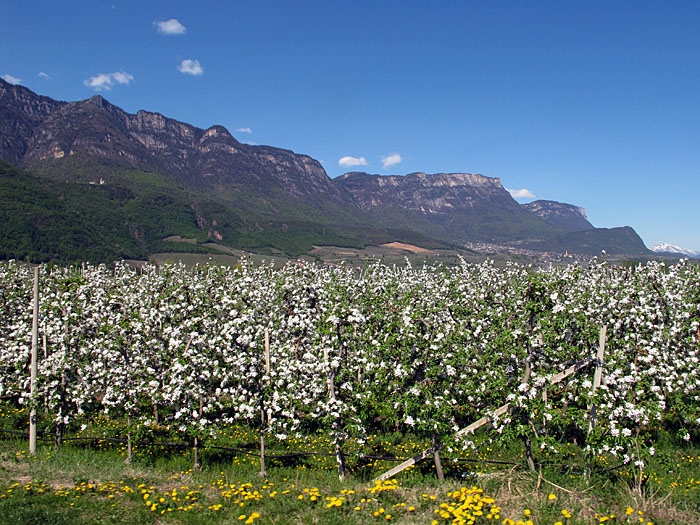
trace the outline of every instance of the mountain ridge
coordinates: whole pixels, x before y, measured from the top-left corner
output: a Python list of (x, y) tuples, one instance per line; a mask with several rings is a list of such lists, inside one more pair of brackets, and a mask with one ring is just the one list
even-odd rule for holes
[[(544, 251), (564, 251), (594, 254), (602, 245), (611, 253), (649, 253), (635, 232), (590, 228), (585, 236), (555, 214), (572, 215), (578, 207), (551, 202), (549, 215), (540, 216), (517, 203), (496, 178), (466, 173), (429, 174), (422, 172), (391, 176), (352, 172), (331, 180), (317, 159), (276, 147), (243, 145), (224, 126), (214, 125), (204, 129), (146, 110), (131, 115), (99, 95), (81, 101), (59, 102), (0, 80), (0, 157), (35, 176), (34, 183), (50, 186), (58, 180), (80, 185), (105, 184), (109, 199), (102, 202), (105, 213), (116, 213), (122, 227), (146, 254), (168, 236), (193, 235), (202, 241), (212, 238), (227, 246), (250, 249), (279, 250), (291, 254), (305, 253), (314, 243), (359, 246), (399, 241), (431, 247), (460, 245), (473, 240), (529, 247)], [(159, 218), (157, 228), (149, 223), (149, 213)]]
[[(300, 155), (288, 150), (266, 146), (252, 146), (240, 143), (224, 126), (214, 125), (204, 129), (166, 117), (161, 114), (141, 110), (134, 114), (125, 112), (98, 94), (87, 100), (63, 103), (47, 113), (27, 143), (26, 152), (22, 155), (4, 156), (5, 160), (17, 159), (21, 168), (31, 167), (42, 161), (67, 157), (78, 151), (110, 160), (120, 166), (162, 172), (183, 185), (210, 190), (253, 188), (263, 181), (271, 182), (292, 195), (302, 196), (318, 192), (339, 202), (342, 197), (325, 173), (319, 162), (307, 155)], [(81, 122), (80, 130), (76, 129), (74, 122)]]

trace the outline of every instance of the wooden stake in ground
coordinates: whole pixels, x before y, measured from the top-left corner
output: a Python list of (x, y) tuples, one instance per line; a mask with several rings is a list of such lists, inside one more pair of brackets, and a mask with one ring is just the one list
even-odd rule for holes
[[(194, 459), (193, 470), (201, 470), (201, 464), (199, 460), (198, 448), (199, 442), (198, 438), (195, 435), (194, 442), (194, 446), (193, 451)], [(200, 394), (199, 405), (199, 419), (201, 420), (203, 412), (203, 399)]]
[(444, 481), (444, 476), (441, 464), (441, 458), (440, 460), (439, 450), (442, 446), (437, 436), (438, 435), (432, 435), (432, 447), (434, 451), (434, 461), (436, 469), (436, 473), (439, 481)]
[(44, 357), (45, 359), (48, 358), (47, 342), (46, 327), (46, 322), (44, 322), (42, 330), (42, 345)]
[(39, 302), (39, 268), (38, 266), (34, 268), (33, 301), (33, 311), (32, 334), (30, 380), (30, 397), (32, 405), (30, 413), (29, 453), (35, 456), (37, 445), (37, 416), (36, 401), (35, 397), (37, 388), (36, 384), (38, 372), (38, 324)]
[[(548, 392), (547, 387), (545, 384), (542, 391), (542, 401), (546, 409), (546, 407), (548, 400)], [(546, 417), (543, 416), (542, 425), (545, 432), (546, 434), (547, 421)]]
[[(266, 415), (264, 400), (264, 388), (261, 383), (260, 404), (261, 419), (260, 426), (260, 471), (259, 475), (262, 477), (266, 476), (265, 463), (265, 446), (264, 439)], [(269, 377), (270, 371), (269, 334), (269, 330), (265, 328), (264, 339), (264, 353), (266, 373)], [(264, 384), (267, 386), (268, 382)]]
[[(266, 386), (269, 387), (270, 383), (269, 379), (271, 374), (270, 355), (269, 332), (268, 328), (265, 331), (265, 368), (268, 379), (266, 382)], [(268, 405), (267, 410), (267, 421), (268, 427), (271, 423), (272, 410)]]
[[(606, 340), (607, 330), (606, 326), (602, 326), (600, 330), (599, 339), (599, 344), (595, 361), (596, 368), (594, 374), (594, 379), (591, 392), (591, 396), (594, 396), (596, 391), (600, 386), (602, 382), (602, 376), (604, 361), (604, 352), (606, 344)], [(591, 403), (589, 407), (589, 423), (587, 436), (590, 434), (595, 426), (597, 414), (597, 404)], [(592, 457), (589, 451), (586, 455), (585, 460), (587, 465), (588, 465), (584, 474), (585, 479), (588, 479), (590, 475), (590, 466), (589, 462)]]
[(132, 445), (131, 422), (131, 418), (129, 415), (127, 418), (127, 425), (128, 429), (127, 436), (127, 456), (125, 462), (127, 464), (131, 463), (132, 457)]

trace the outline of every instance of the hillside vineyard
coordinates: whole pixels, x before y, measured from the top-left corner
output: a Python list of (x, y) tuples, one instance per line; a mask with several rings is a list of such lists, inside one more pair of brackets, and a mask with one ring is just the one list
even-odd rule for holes
[[(206, 438), (228, 423), (259, 426), (261, 400), (267, 412), (266, 433), (279, 439), (319, 430), (329, 433), (339, 447), (349, 438), (361, 442), (367, 434), (388, 429), (409, 431), (421, 436), (438, 435), (451, 449), (471, 447), (470, 435), (453, 438), (456, 431), (509, 401), (514, 410), (495, 420), (489, 434), (495, 440), (514, 433), (530, 433), (534, 447), (556, 454), (561, 444), (577, 436), (592, 453), (611, 454), (639, 467), (654, 450), (648, 429), (662, 425), (688, 440), (700, 427), (700, 271), (686, 261), (669, 267), (659, 262), (633, 268), (612, 268), (599, 259), (586, 268), (572, 266), (546, 270), (515, 265), (500, 270), (489, 263), (438, 269), (374, 265), (363, 270), (294, 264), (280, 269), (243, 262), (237, 267), (146, 266), (137, 272), (126, 266), (41, 267), (39, 327), (46, 338), (46, 350), (40, 349), (38, 392), (33, 400), (29, 395), (29, 361), (32, 319), (32, 272), (26, 265), (12, 262), (0, 266), (0, 397), (19, 406), (39, 404), (59, 429), (76, 428), (97, 414), (128, 419), (143, 426), (168, 425), (191, 437)], [(546, 378), (581, 359), (595, 355), (601, 325), (608, 329), (603, 385), (591, 396), (592, 372), (573, 375), (542, 399)], [(587, 436), (589, 404), (598, 406), (596, 428)], [(263, 349), (266, 330), (270, 339), (269, 375)], [(527, 362), (532, 369), (528, 383), (521, 382)]]

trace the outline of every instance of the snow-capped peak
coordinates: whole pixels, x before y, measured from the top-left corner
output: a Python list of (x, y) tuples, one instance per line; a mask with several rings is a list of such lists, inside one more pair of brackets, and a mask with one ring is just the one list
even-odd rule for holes
[(662, 243), (651, 247), (652, 251), (660, 253), (669, 253), (688, 256), (691, 257), (700, 257), (700, 252), (688, 249), (682, 248), (678, 246), (667, 243)]

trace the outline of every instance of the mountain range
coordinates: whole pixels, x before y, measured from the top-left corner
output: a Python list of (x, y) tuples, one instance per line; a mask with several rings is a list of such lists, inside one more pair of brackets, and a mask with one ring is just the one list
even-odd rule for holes
[[(399, 241), (430, 248), (460, 247), (466, 243), (481, 242), (533, 250), (594, 255), (605, 249), (610, 254), (648, 254), (647, 247), (631, 227), (595, 229), (580, 207), (548, 200), (519, 205), (497, 179), (470, 173), (412, 174), (387, 176), (353, 172), (331, 180), (319, 162), (306, 155), (274, 147), (242, 144), (221, 125), (203, 129), (145, 110), (131, 115), (99, 96), (76, 102), (57, 101), (0, 79), (0, 196), (2, 228), (0, 258), (27, 258), (35, 260), (112, 260), (116, 258), (143, 258), (154, 252), (171, 250), (210, 251), (228, 247), (300, 256), (315, 245), (362, 246)], [(193, 244), (172, 243), (173, 236), (194, 239)]]
[(651, 247), (651, 251), (656, 253), (669, 255), (674, 256), (686, 256), (692, 258), (700, 258), (700, 252), (680, 247), (679, 246), (667, 243), (662, 243)]

